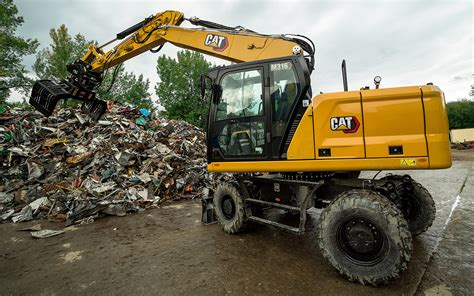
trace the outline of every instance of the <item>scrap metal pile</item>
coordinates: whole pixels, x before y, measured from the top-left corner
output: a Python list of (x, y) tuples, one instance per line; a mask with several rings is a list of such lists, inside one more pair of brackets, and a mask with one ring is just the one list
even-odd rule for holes
[(205, 133), (200, 129), (184, 121), (170, 120), (158, 117), (154, 118), (147, 109), (115, 106), (95, 125), (84, 117), (78, 108), (63, 108), (48, 119), (36, 112), (17, 110), (4, 110), (0, 117), (0, 222), (5, 221), (20, 222), (42, 217), (57, 221), (65, 221), (67, 225), (80, 222), (86, 223), (106, 214), (122, 216), (129, 212), (136, 212), (164, 201), (185, 198), (193, 198), (199, 196), (205, 187), (211, 187), (210, 178), (206, 170), (206, 160)]

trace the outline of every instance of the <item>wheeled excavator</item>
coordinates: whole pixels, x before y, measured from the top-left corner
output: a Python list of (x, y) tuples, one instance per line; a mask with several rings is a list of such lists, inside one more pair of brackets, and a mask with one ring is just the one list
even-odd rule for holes
[[(215, 216), (227, 234), (243, 232), (249, 224), (259, 223), (281, 228), (297, 234), (304, 233), (308, 208), (322, 209), (317, 229), (321, 253), (341, 274), (352, 281), (374, 285), (383, 284), (399, 276), (407, 267), (412, 255), (412, 238), (429, 229), (435, 217), (435, 204), (429, 192), (408, 175), (388, 174), (380, 178), (360, 178), (360, 171), (444, 169), (451, 166), (448, 124), (443, 92), (433, 84), (380, 89), (380, 77), (375, 78), (376, 87), (349, 91), (343, 62), (344, 91), (311, 96), (310, 75), (315, 66), (314, 45), (309, 38), (299, 35), (266, 35), (241, 27), (231, 27), (195, 18), (187, 18), (179, 11), (166, 11), (151, 16), (116, 35), (115, 39), (101, 46), (91, 45), (81, 59), (67, 66), (69, 77), (63, 81), (39, 80), (33, 87), (29, 103), (46, 116), (50, 116), (59, 100), (70, 99), (82, 101), (82, 110), (96, 120), (106, 111), (106, 103), (96, 96), (96, 89), (103, 83), (104, 73), (123, 62), (145, 52), (157, 52), (167, 43), (233, 62), (230, 66), (215, 67), (201, 77), (201, 93), (209, 102), (207, 134), (208, 172), (232, 172), (232, 178), (219, 184), (203, 197), (203, 220), (210, 223)], [(271, 218), (268, 212), (276, 209), (299, 217), (295, 224), (286, 224)], [(119, 42), (108, 51), (103, 48), (113, 42)], [(192, 24), (190, 28), (182, 27), (184, 20)]]

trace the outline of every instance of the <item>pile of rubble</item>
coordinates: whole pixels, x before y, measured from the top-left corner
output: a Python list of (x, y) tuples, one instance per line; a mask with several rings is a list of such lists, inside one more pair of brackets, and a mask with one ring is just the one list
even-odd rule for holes
[(147, 109), (115, 106), (96, 123), (92, 123), (76, 108), (62, 109), (47, 119), (38, 113), (14, 109), (4, 110), (0, 115), (0, 221), (27, 221), (41, 216), (56, 221), (65, 221), (67, 225), (80, 222), (85, 223), (106, 214), (122, 216), (129, 212), (140, 211), (164, 201), (198, 197), (204, 189), (212, 186), (206, 167), (205, 133), (200, 129), (183, 121), (153, 117)]

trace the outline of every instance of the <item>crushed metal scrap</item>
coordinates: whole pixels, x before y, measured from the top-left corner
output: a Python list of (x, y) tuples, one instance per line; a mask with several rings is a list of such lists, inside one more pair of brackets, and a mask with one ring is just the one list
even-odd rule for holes
[(55, 221), (63, 221), (68, 225), (81, 222), (87, 223), (104, 215), (122, 216), (129, 212), (137, 212), (156, 205), (163, 201), (198, 197), (204, 188), (212, 186), (211, 176), (206, 172), (206, 160), (205, 133), (200, 129), (183, 121), (153, 117), (148, 110), (115, 105), (96, 125), (92, 123), (75, 108), (62, 109), (47, 119), (38, 113), (12, 109), (0, 114), (1, 137), (0, 150), (0, 221), (22, 222), (43, 216)]

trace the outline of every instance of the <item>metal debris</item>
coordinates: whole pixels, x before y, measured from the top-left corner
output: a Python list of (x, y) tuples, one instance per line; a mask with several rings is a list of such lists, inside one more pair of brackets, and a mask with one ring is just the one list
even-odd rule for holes
[(156, 116), (148, 110), (115, 105), (96, 125), (83, 117), (79, 108), (61, 109), (47, 119), (38, 113), (14, 109), (5, 111), (0, 116), (0, 135), (0, 221), (22, 222), (38, 218), (47, 218), (52, 221), (63, 221), (67, 225), (92, 221), (105, 215), (123, 216), (130, 212), (136, 212), (155, 206), (164, 201), (199, 197), (204, 187), (213, 188), (213, 176), (207, 173), (205, 134), (202, 130), (183, 121), (166, 119)]
[(41, 224), (35, 224), (35, 225), (21, 229), (21, 231), (38, 231), (42, 230)]
[(30, 232), (33, 238), (42, 239), (63, 234), (66, 232), (62, 230), (52, 230), (44, 229), (46, 230), (42, 230)]
[(29, 221), (33, 219), (33, 214), (32, 209), (29, 205), (24, 207), (23, 207), (20, 212), (16, 213), (12, 215), (12, 220), (14, 223), (26, 221)]

